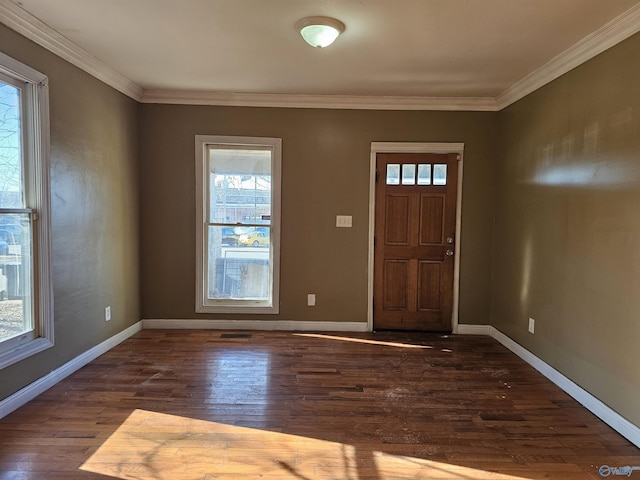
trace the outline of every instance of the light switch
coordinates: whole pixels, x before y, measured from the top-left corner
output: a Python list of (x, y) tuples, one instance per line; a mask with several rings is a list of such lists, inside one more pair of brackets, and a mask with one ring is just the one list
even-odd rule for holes
[(337, 215), (336, 218), (336, 227), (343, 228), (351, 228), (352, 226), (352, 216), (348, 215)]

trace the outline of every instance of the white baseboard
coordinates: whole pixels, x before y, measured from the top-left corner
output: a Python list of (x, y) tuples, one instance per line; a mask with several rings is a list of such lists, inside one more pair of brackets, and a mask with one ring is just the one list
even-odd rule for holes
[(488, 335), (495, 339), (529, 364), (608, 425), (635, 445), (640, 448), (640, 428), (627, 420), (598, 399), (532, 353), (520, 345), (509, 337), (492, 326), (460, 325), (458, 330), (459, 334), (478, 334), (479, 331), (486, 330)]
[(136, 333), (142, 330), (142, 322), (140, 321), (119, 333), (86, 351), (73, 359), (10, 396), (0, 402), (0, 418), (2, 418), (24, 405), (62, 380), (90, 362), (119, 344)]
[(490, 336), (491, 329), (492, 327), (488, 325), (480, 325), (462, 324), (458, 324), (455, 333), (463, 335), (483, 335)]
[(277, 321), (247, 320), (220, 320), (198, 319), (142, 319), (143, 329), (208, 329), (231, 330), (260, 330), (303, 331), (348, 332), (364, 332), (368, 331), (368, 326), (367, 322), (325, 322)]

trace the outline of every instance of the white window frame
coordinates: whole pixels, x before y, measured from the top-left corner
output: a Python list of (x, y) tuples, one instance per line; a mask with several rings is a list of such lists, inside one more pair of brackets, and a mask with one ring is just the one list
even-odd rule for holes
[[(196, 186), (196, 313), (230, 313), (275, 314), (279, 313), (280, 227), (281, 203), (281, 173), (282, 139), (269, 137), (250, 137), (203, 135), (195, 135)], [(208, 269), (209, 183), (209, 164), (208, 149), (212, 144), (228, 147), (267, 147), (272, 149), (271, 168), (271, 187), (270, 254), (269, 263), (271, 283), (271, 301), (211, 299), (207, 298), (208, 284)]]
[(0, 369), (8, 366), (49, 348), (54, 345), (54, 329), (53, 298), (51, 270), (49, 159), (49, 97), (47, 76), (0, 52), (0, 73), (13, 80), (12, 84), (20, 87), (22, 94), (21, 102), (22, 116), (23, 168), (26, 209), (1, 209), (2, 213), (26, 213), (30, 215), (32, 228), (32, 281), (33, 285), (31, 310), (33, 315), (34, 330), (0, 343)]

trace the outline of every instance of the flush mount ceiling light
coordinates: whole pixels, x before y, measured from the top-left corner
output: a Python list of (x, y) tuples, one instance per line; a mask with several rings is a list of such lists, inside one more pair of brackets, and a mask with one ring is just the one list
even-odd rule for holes
[(316, 16), (301, 19), (296, 26), (304, 40), (313, 47), (322, 48), (326, 47), (332, 44), (335, 40), (345, 29), (345, 25), (338, 20), (328, 17)]

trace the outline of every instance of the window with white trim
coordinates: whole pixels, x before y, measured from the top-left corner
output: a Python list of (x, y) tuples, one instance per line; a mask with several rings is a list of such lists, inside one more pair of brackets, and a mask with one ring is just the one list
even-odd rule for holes
[(50, 267), (49, 190), (48, 143), (48, 89), (46, 76), (0, 52), (0, 369), (52, 346), (53, 342), (53, 318)]
[(216, 313), (279, 313), (279, 265), (281, 157), (281, 138), (208, 136), (198, 135), (196, 139), (196, 153), (197, 269), (196, 311)]

